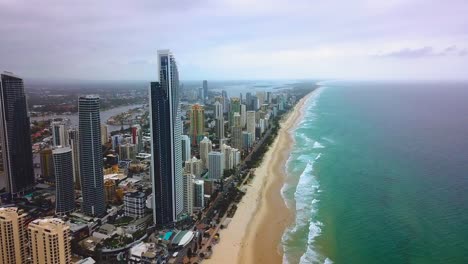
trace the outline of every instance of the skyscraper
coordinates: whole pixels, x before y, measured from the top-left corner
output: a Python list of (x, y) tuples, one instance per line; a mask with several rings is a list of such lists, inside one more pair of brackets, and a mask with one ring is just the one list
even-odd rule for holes
[(98, 96), (89, 95), (80, 97), (78, 106), (79, 116), (79, 137), (80, 171), (82, 191), (83, 200), (82, 207), (82, 211), (86, 214), (94, 216), (102, 216), (106, 211), (104, 195), (103, 170), (103, 159), (101, 143), (100, 118), (100, 100)]
[(208, 96), (208, 82), (207, 80), (203, 80), (203, 92), (204, 96), (203, 100), (204, 99), (203, 101), (206, 101), (206, 99)]
[(241, 126), (243, 129), (246, 125), (246, 106), (245, 104), (241, 104), (241, 109), (240, 113), (241, 117)]
[(32, 188), (34, 184), (34, 176), (32, 154), (30, 122), (27, 107), (23, 80), (9, 72), (5, 72), (0, 75), (0, 157), (0, 193), (5, 192), (11, 193), (12, 195), (24, 193)]
[(231, 142), (233, 147), (238, 149), (242, 149), (243, 147), (242, 129), (242, 127), (238, 126), (233, 126), (232, 129), (232, 133)]
[(220, 101), (216, 100), (214, 104), (215, 108), (215, 119), (218, 119), (223, 118), (223, 113), (224, 113), (223, 109), (223, 105)]
[(215, 121), (216, 137), (221, 140), (222, 138), (223, 140), (225, 136), (224, 127), (224, 119), (222, 118), (218, 118), (220, 119), (215, 119)]
[(55, 171), (56, 187), (56, 214), (63, 214), (71, 212), (75, 209), (74, 184), (73, 183), (73, 155), (71, 147), (61, 147), (53, 150), (53, 159)]
[(204, 135), (205, 115), (203, 106), (199, 105), (200, 104), (196, 104), (191, 107), (190, 114), (190, 129), (189, 134), (191, 137), (191, 142), (193, 146), (195, 146), (199, 144)]
[(251, 134), (252, 136), (252, 141), (253, 143), (256, 139), (255, 133), (256, 121), (256, 115), (255, 111), (247, 111), (247, 122), (246, 126), (247, 132)]
[(72, 263), (71, 256), (72, 258), (71, 248), (70, 231), (70, 227), (61, 220), (56, 218), (52, 218), (48, 219), (37, 219), (30, 223), (28, 227), (31, 247), (31, 256), (33, 264), (69, 263)]
[(193, 212), (193, 197), (194, 199), (193, 193), (194, 185), (193, 187), (193, 182), (194, 176), (193, 175), (189, 173), (185, 173), (184, 176), (184, 211), (190, 216)]
[(104, 124), (101, 124), (101, 144), (104, 145), (108, 142), (108, 125)]
[(52, 153), (52, 149), (48, 148), (46, 148), (40, 151), (41, 178), (45, 178), (54, 178), (53, 177), (55, 173), (53, 159)]
[(73, 156), (73, 179), (75, 187), (75, 189), (81, 190), (80, 170), (79, 155), (79, 137), (77, 128), (73, 128), (68, 130), (68, 134), (69, 146), (71, 147)]
[(207, 137), (203, 137), (205, 138), (200, 142), (200, 149), (199, 154), (200, 152), (200, 157), (202, 161), (204, 168), (208, 168), (208, 155), (212, 150), (212, 142)]
[(238, 113), (240, 115), (241, 110), (241, 106), (240, 99), (237, 97), (232, 97), (231, 99), (229, 119), (229, 123), (230, 127), (234, 126), (234, 117), (235, 113)]
[(27, 248), (28, 243), (27, 232), (25, 224), (25, 219), (27, 215), (15, 207), (8, 207), (6, 208), (0, 208), (0, 263), (5, 264), (18, 264), (27, 263), (27, 259), (28, 255)]
[(189, 137), (186, 135), (182, 135), (181, 140), (182, 138), (182, 161), (185, 162), (191, 158), (191, 148), (190, 137)]
[(67, 146), (68, 142), (67, 136), (68, 136), (65, 125), (61, 122), (52, 122), (52, 126), (53, 144), (55, 146)]
[(193, 182), (193, 192), (194, 200), (193, 207), (197, 208), (199, 209), (204, 207), (204, 181), (199, 179), (194, 179)]
[(149, 94), (150, 108), (150, 119), (152, 162), (151, 173), (153, 184), (153, 205), (154, 203), (153, 213), (154, 221), (157, 226), (163, 226), (177, 220), (177, 216), (183, 212), (183, 190), (182, 149), (181, 144), (182, 124), (180, 116), (179, 95), (179, 81), (177, 65), (174, 57), (169, 50), (158, 50), (159, 82), (152, 82), (150, 88)]
[(212, 179), (222, 179), (223, 177), (224, 170), (225, 166), (225, 158), (223, 153), (214, 151), (212, 151), (208, 154), (209, 178)]

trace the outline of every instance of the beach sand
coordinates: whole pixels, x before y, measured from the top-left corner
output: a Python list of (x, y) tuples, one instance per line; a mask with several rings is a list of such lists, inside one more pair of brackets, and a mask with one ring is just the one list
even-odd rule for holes
[(300, 100), (292, 111), (283, 120), (277, 137), (265, 155), (261, 164), (255, 171), (255, 176), (241, 202), (228, 228), (221, 231), (220, 236), (220, 243), (213, 248), (213, 254), (211, 258), (202, 263), (282, 263), (281, 237), (285, 229), (294, 220), (294, 213), (286, 206), (280, 192), (286, 177), (285, 166), (294, 142), (291, 131), (301, 119), (304, 111), (304, 105), (308, 98), (312, 96), (313, 92)]

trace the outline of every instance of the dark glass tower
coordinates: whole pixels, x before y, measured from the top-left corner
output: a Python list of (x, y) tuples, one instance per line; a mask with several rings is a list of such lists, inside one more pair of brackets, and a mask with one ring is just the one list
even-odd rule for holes
[(155, 82), (151, 83), (149, 94), (150, 98), (150, 117), (152, 160), (153, 198), (154, 221), (157, 226), (164, 226), (176, 221), (178, 216), (183, 212), (183, 196), (182, 151), (181, 141), (182, 127), (182, 122), (180, 117), (179, 96), (179, 83), (177, 66), (173, 55), (167, 50), (162, 50), (158, 52), (159, 76), (160, 82)]
[(206, 98), (208, 97), (208, 82), (207, 80), (203, 80), (203, 90), (204, 96), (203, 101), (206, 102)]
[(12, 195), (21, 194), (31, 189), (34, 184), (34, 176), (32, 156), (30, 121), (28, 113), (23, 81), (22, 79), (8, 72), (3, 72), (0, 77), (0, 140), (0, 193), (7, 192), (11, 193)]
[(56, 187), (56, 214), (63, 214), (72, 212), (75, 208), (74, 190), (73, 173), (73, 153), (71, 147), (61, 147), (53, 150), (52, 152), (55, 171)]
[(81, 186), (83, 199), (82, 210), (86, 215), (99, 216), (103, 215), (106, 211), (104, 195), (103, 170), (103, 160), (101, 144), (100, 108), (100, 102), (99, 97), (90, 95), (79, 98), (79, 145)]

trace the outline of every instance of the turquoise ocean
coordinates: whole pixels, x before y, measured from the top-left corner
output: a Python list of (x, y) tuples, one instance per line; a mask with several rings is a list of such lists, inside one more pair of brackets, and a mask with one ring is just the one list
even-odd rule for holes
[(286, 204), (295, 210), (295, 220), (283, 235), (284, 263), (419, 263), (423, 264), (440, 263), (468, 263), (468, 83), (449, 82), (322, 82), (321, 86), (307, 102), (304, 118), (293, 132), (295, 143), (286, 167), (288, 177), (282, 191)]

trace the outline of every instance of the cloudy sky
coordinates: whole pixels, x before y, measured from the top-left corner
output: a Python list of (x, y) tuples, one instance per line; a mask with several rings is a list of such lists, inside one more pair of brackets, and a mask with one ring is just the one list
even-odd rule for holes
[(433, 1), (429, 0), (255, 0), (183, 0), (171, 1), (149, 0), (98, 0), (0, 0), (0, 70), (13, 71), (26, 78), (132, 80), (150, 80), (156, 78), (156, 50), (170, 48), (178, 60), (182, 80), (212, 79), (329, 78), (362, 79), (468, 79), (468, 0)]

